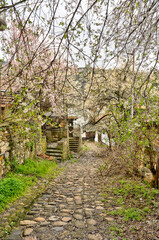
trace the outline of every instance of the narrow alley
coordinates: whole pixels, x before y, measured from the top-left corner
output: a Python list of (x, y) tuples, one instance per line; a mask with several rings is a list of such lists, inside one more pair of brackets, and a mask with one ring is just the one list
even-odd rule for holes
[(100, 184), (95, 177), (99, 165), (101, 161), (100, 157), (93, 156), (95, 152), (87, 152), (85, 156), (81, 156), (76, 162), (69, 164), (65, 171), (54, 181), (50, 185), (46, 192), (34, 203), (24, 220), (20, 221), (20, 224), (5, 240), (43, 240), (66, 239), (94, 239), (98, 240), (103, 239), (102, 234), (104, 228), (104, 224), (102, 224), (102, 213), (103, 209), (102, 197), (98, 188), (98, 184)]

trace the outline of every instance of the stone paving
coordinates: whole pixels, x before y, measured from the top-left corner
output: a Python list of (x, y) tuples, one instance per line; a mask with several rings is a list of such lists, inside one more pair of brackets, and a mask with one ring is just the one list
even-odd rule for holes
[(37, 199), (24, 219), (20, 221), (19, 226), (14, 229), (9, 236), (4, 239), (9, 240), (52, 240), (61, 239), (66, 240), (70, 239), (73, 240), (78, 239), (107, 240), (106, 236), (103, 236), (105, 225), (102, 215), (103, 208), (102, 195), (99, 188), (100, 183), (96, 175), (96, 170), (101, 162), (100, 158), (93, 156), (93, 152), (87, 152), (85, 155), (80, 157), (76, 163), (66, 165), (66, 170), (57, 179), (50, 183), (49, 187), (43, 195)]

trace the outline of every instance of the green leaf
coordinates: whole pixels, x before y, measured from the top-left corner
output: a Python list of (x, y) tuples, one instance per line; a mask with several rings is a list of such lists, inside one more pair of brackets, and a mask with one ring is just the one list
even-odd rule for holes
[(67, 33), (64, 33), (64, 39), (68, 38), (67, 37)]

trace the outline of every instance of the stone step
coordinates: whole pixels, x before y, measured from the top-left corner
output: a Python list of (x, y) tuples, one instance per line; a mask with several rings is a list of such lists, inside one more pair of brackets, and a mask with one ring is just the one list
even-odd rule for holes
[(69, 141), (79, 141), (79, 138), (69, 138)]
[(79, 139), (79, 137), (69, 137), (69, 139)]
[(62, 150), (57, 148), (58, 147), (52, 146), (56, 144), (49, 144), (47, 147), (46, 154), (53, 157), (57, 159), (58, 162), (59, 160), (59, 163), (62, 159)]
[(75, 139), (74, 139), (69, 139), (69, 142), (79, 142), (78, 138), (77, 140)]
[(52, 137), (51, 137), (46, 138), (48, 139), (48, 142), (56, 142), (60, 139)]
[(78, 146), (80, 144), (76, 143), (69, 143), (69, 146)]
[(70, 146), (70, 150), (73, 149), (78, 149), (78, 145), (77, 147)]
[(70, 140), (69, 138), (69, 142), (79, 142), (79, 140), (73, 140), (75, 139)]
[(54, 148), (48, 147), (47, 148), (47, 152), (51, 152), (60, 153), (62, 154), (62, 150)]
[(77, 152), (78, 152), (79, 142), (79, 138), (77, 137), (78, 138), (70, 137), (69, 140), (69, 145), (70, 151)]
[(58, 160), (62, 160), (62, 157), (57, 156), (53, 156)]
[(76, 149), (70, 149), (71, 152), (78, 152), (78, 150)]
[(62, 156), (55, 156), (54, 153), (50, 153), (46, 155), (51, 156), (57, 159), (57, 160), (61, 160), (62, 158)]
[(53, 153), (57, 154), (62, 155), (62, 152), (60, 151), (61, 152), (49, 149), (47, 149), (46, 152), (51, 153)]
[(46, 151), (47, 156), (49, 154), (53, 154), (55, 156), (62, 156), (62, 154), (61, 153), (51, 152)]

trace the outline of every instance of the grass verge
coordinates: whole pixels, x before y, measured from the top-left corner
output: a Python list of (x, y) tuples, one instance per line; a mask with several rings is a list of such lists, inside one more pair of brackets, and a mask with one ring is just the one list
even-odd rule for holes
[(25, 175), (32, 175), (38, 177), (43, 177), (50, 178), (53, 174), (55, 171), (56, 173), (55, 169), (57, 168), (57, 164), (56, 163), (49, 160), (42, 160), (37, 158), (35, 159), (27, 159), (23, 165), (17, 165), (14, 172), (17, 173), (19, 173)]
[(54, 162), (47, 160), (36, 159), (38, 158), (34, 159), (27, 159), (23, 165), (16, 165), (14, 171), (11, 173), (7, 174), (7, 176), (0, 181), (0, 212), (2, 212), (8, 205), (8, 204), (13, 202), (18, 198), (21, 196), (24, 196), (29, 189), (36, 184), (38, 178), (47, 178), (51, 179), (56, 177), (62, 170), (57, 168), (57, 164)]
[(109, 202), (109, 204), (114, 206), (114, 210), (112, 211), (106, 210), (107, 215), (122, 217), (125, 222), (134, 220), (136, 221), (140, 221), (144, 219), (153, 211), (158, 207), (156, 199), (159, 197), (159, 190), (155, 189), (152, 189), (149, 185), (133, 180), (125, 179), (123, 180), (119, 180), (118, 182), (114, 182), (111, 186), (114, 186), (112, 187), (108, 186), (103, 196), (104, 197), (103, 202)]
[(129, 178), (122, 178), (122, 176), (108, 177), (104, 185), (103, 202), (105, 206), (105, 209), (102, 214), (103, 220), (105, 219), (106, 228), (105, 233), (109, 235), (111, 240), (116, 240), (143, 239), (147, 239), (147, 235), (149, 239), (158, 239), (158, 224), (159, 194), (159, 190), (153, 189), (146, 183), (141, 183), (139, 179)]

